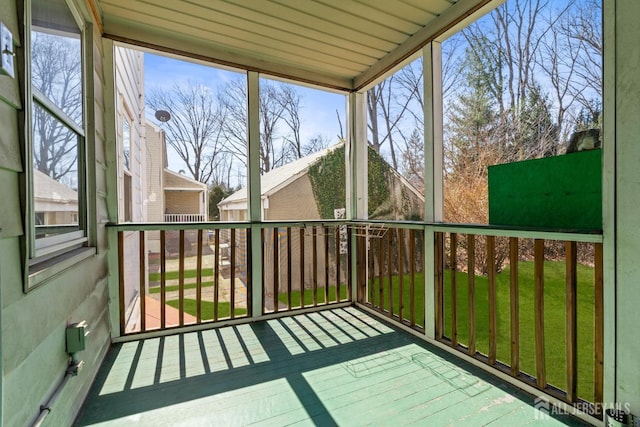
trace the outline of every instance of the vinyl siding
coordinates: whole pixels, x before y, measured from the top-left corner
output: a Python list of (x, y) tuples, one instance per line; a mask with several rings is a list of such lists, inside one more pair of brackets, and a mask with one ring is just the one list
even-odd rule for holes
[[(21, 250), (22, 219), (18, 169), (11, 159), (20, 158), (21, 150), (19, 140), (18, 111), (4, 101), (0, 101), (0, 114), (3, 125), (1, 166), (0, 175), (3, 184), (0, 188), (0, 197), (3, 201), (1, 214), (3, 231), (0, 242), (0, 276), (2, 320), (1, 328), (2, 350), (2, 423), (7, 426), (21, 426), (30, 424), (38, 415), (40, 406), (45, 403), (63, 376), (68, 362), (68, 356), (65, 352), (65, 327), (70, 323), (86, 320), (91, 333), (87, 339), (87, 347), (79, 356), (86, 363), (78, 376), (73, 378), (63, 390), (45, 424), (53, 426), (71, 425), (110, 343), (110, 329), (107, 313), (108, 308), (106, 241), (104, 224), (107, 217), (106, 204), (100, 194), (105, 195), (105, 168), (98, 166), (89, 168), (96, 176), (88, 181), (96, 183), (89, 190), (97, 195), (95, 205), (90, 208), (98, 224), (95, 238), (97, 254), (74, 265), (27, 294), (23, 293)], [(97, 116), (103, 115), (101, 40), (94, 26), (93, 41), (94, 65), (92, 80), (96, 89), (87, 96), (95, 102), (94, 111)], [(90, 123), (95, 123), (95, 133), (87, 137), (88, 144), (94, 144), (89, 151), (94, 152), (98, 163), (104, 163), (104, 120), (88, 117)], [(0, 0), (0, 11), (2, 18), (11, 28), (15, 37), (19, 37), (17, 7), (23, 3), (13, 0)], [(24, 77), (17, 74), (15, 80), (0, 75), (0, 95), (19, 91), (18, 84)], [(78, 8), (90, 19), (81, 4)], [(90, 158), (88, 164), (93, 166), (94, 161)]]

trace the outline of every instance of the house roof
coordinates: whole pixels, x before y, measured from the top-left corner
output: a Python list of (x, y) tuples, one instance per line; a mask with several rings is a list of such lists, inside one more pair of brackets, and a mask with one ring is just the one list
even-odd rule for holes
[[(319, 160), (330, 152), (343, 145), (342, 142), (331, 147), (314, 153), (296, 160), (277, 168), (273, 169), (261, 176), (261, 197), (267, 197), (289, 184), (308, 172), (309, 168)], [(222, 200), (218, 205), (221, 206), (228, 204), (240, 202), (245, 202), (247, 198), (247, 189), (244, 187)]]
[(33, 177), (34, 181), (33, 189), (34, 193), (34, 199), (37, 201), (59, 204), (78, 204), (78, 195), (76, 191), (43, 173), (43, 172), (34, 169)]
[(164, 171), (164, 190), (195, 191), (202, 191), (207, 190), (207, 185), (198, 181), (188, 177), (165, 168)]
[(88, 0), (106, 37), (172, 53), (190, 54), (194, 58), (344, 90), (359, 90), (409, 58), (428, 42), (439, 38), (480, 9), (493, 7), (504, 0), (258, 0), (158, 0), (151, 2), (124, 0)]

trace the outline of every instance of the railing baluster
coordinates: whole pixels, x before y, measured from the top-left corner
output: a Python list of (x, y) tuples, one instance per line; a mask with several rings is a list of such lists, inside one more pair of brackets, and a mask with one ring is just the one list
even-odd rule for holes
[(328, 227), (322, 227), (323, 232), (324, 248), (324, 304), (329, 304), (329, 234)]
[(220, 229), (216, 229), (214, 236), (214, 281), (213, 320), (216, 321), (218, 320), (219, 289), (220, 261)]
[(467, 234), (467, 262), (468, 284), (468, 315), (469, 331), (468, 354), (473, 356), (476, 352), (476, 333), (475, 310), (475, 235), (471, 234)]
[[(425, 240), (426, 234), (424, 230), (421, 230), (418, 235), (420, 236), (420, 244), (419, 248), (420, 256), (420, 268), (423, 275), (427, 273), (426, 264), (427, 260), (424, 249)], [(426, 286), (417, 286), (420, 293), (420, 300), (424, 302), (426, 301)], [(420, 316), (422, 323), (421, 327), (426, 328), (426, 314), (425, 309), (421, 311)], [(440, 273), (442, 277), (443, 272), (441, 269)]]
[(389, 317), (393, 317), (393, 287), (392, 282), (393, 266), (393, 262), (392, 258), (393, 254), (393, 229), (388, 229), (387, 232), (387, 281), (387, 293), (388, 309), (387, 313)]
[(301, 227), (299, 228), (300, 246), (300, 307), (304, 309), (305, 303), (304, 305), (305, 288), (306, 290), (305, 281), (305, 271), (304, 273), (305, 267), (305, 229)]
[(196, 321), (198, 324), (201, 323), (202, 319), (201, 305), (202, 301), (202, 256), (203, 234), (203, 230), (199, 229), (197, 232), (197, 242), (196, 279)]
[[(409, 298), (410, 308), (410, 323), (411, 327), (414, 327), (416, 323), (415, 318), (415, 300), (416, 298), (415, 291), (415, 232), (412, 228), (409, 232), (409, 263), (410, 285)], [(436, 285), (437, 288), (437, 282)]]
[(576, 393), (577, 389), (577, 246), (576, 242), (567, 241), (565, 244), (566, 284), (566, 363), (567, 361), (566, 396), (567, 400), (572, 403), (576, 401), (577, 397)]
[(236, 285), (235, 281), (236, 273), (236, 229), (232, 228), (230, 234), (230, 318), (233, 319), (235, 318), (235, 301)]
[(497, 301), (496, 278), (497, 272), (495, 256), (495, 236), (487, 236), (487, 259), (488, 281), (488, 286), (489, 300), (488, 304), (489, 308), (489, 346), (488, 363), (492, 365), (496, 363), (497, 347)]
[(184, 325), (184, 278), (185, 246), (185, 231), (180, 229), (179, 234), (179, 325), (182, 326)]
[(161, 276), (160, 285), (161, 311), (160, 315), (161, 319), (161, 327), (162, 329), (166, 328), (166, 239), (165, 230), (160, 230), (160, 262)]
[(457, 279), (456, 275), (457, 269), (457, 233), (451, 233), (450, 238), (450, 271), (451, 293), (451, 342), (452, 346), (457, 346), (458, 342), (457, 321)]
[(444, 316), (444, 300), (443, 296), (444, 276), (443, 272), (444, 264), (444, 232), (435, 232), (435, 266), (434, 270), (435, 278), (435, 316), (436, 338), (440, 340), (443, 338)]
[(313, 307), (317, 307), (317, 280), (318, 276), (317, 259), (317, 239), (316, 228), (314, 225), (312, 228), (312, 242), (313, 248), (312, 246), (313, 278), (312, 285), (313, 295), (312, 293), (313, 301)]
[(288, 310), (292, 310), (292, 279), (291, 275), (292, 271), (291, 260), (292, 259), (291, 254), (292, 254), (291, 247), (291, 227), (287, 227), (286, 230), (287, 252), (287, 304)]
[(384, 267), (385, 262), (384, 249), (384, 240), (381, 236), (378, 240), (378, 262), (379, 266), (378, 275), (378, 298), (379, 296), (378, 305), (378, 309), (380, 312), (384, 312), (384, 274), (385, 276)]
[(251, 229), (249, 228), (244, 230), (245, 240), (245, 255), (246, 285), (246, 310), (248, 318), (253, 316), (253, 307), (252, 303), (253, 299), (252, 296), (253, 292), (252, 271), (252, 250)]
[(398, 229), (398, 271), (399, 289), (398, 316), (401, 323), (403, 322), (404, 318), (404, 242), (403, 229)]
[(364, 242), (363, 246), (365, 246), (368, 258), (369, 269), (369, 273), (367, 276), (367, 281), (369, 297), (369, 302), (372, 308), (375, 308), (375, 288), (376, 278), (374, 246), (374, 241), (369, 237), (367, 232), (367, 237), (363, 237)]
[(520, 371), (520, 367), (519, 328), (519, 286), (518, 273), (519, 253), (518, 238), (512, 237), (509, 239), (510, 251), (510, 315), (511, 323), (510, 327), (511, 339), (511, 366), (510, 371), (512, 376), (517, 376)]
[(263, 301), (262, 304), (262, 314), (265, 314), (266, 310), (267, 294), (267, 285), (266, 281), (267, 279), (265, 274), (267, 265), (267, 249), (265, 245), (265, 229), (261, 227), (260, 232), (262, 255), (262, 268), (263, 272), (261, 280), (262, 284)]
[(599, 403), (603, 402), (603, 381), (604, 323), (604, 311), (603, 270), (603, 247), (602, 243), (595, 243), (594, 248), (594, 341), (594, 402)]
[(276, 314), (279, 310), (279, 300), (278, 296), (279, 292), (279, 227), (274, 227), (272, 232), (273, 244), (273, 285), (272, 289), (273, 295), (273, 310)]
[(120, 323), (120, 335), (122, 336), (126, 333), (125, 300), (125, 282), (124, 259), (124, 232), (119, 230), (118, 235), (118, 270), (119, 292), (119, 305), (120, 313), (119, 311)]
[(335, 243), (335, 248), (336, 270), (336, 301), (339, 302), (341, 301), (341, 297), (340, 290), (341, 292), (340, 268), (341, 264), (340, 243), (340, 226), (336, 226), (334, 235)]
[(540, 239), (535, 239), (534, 244), (534, 278), (535, 282), (534, 295), (535, 325), (535, 344), (537, 386), (544, 389), (547, 385), (546, 380), (544, 326), (544, 240)]
[(147, 270), (146, 261), (147, 257), (145, 245), (145, 231), (139, 231), (139, 267), (140, 289), (140, 316), (141, 332), (146, 331), (146, 284)]
[[(346, 285), (347, 287), (346, 292), (347, 300), (351, 302), (352, 296), (351, 288), (352, 280), (351, 276), (352, 270), (351, 252), (352, 242), (352, 235), (350, 227), (345, 226), (346, 232), (346, 246), (347, 250), (346, 257), (346, 264), (347, 268), (346, 277)], [(362, 266), (367, 265), (363, 261)]]

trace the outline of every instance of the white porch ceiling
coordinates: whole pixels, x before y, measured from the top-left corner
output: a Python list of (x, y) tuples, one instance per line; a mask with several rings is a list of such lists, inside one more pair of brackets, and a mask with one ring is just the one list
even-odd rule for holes
[(491, 0), (89, 0), (100, 17), (104, 35), (117, 40), (169, 51), (187, 53), (197, 58), (336, 88), (350, 90), (361, 88), (412, 54), (426, 42), (433, 39)]

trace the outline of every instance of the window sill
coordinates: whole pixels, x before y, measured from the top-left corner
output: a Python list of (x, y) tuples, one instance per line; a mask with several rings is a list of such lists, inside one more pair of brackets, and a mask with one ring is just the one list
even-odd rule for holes
[(82, 247), (76, 249), (38, 263), (34, 264), (29, 267), (29, 272), (28, 281), (24, 292), (28, 292), (54, 278), (60, 274), (73, 267), (86, 259), (93, 257), (96, 253), (96, 249), (92, 247)]

